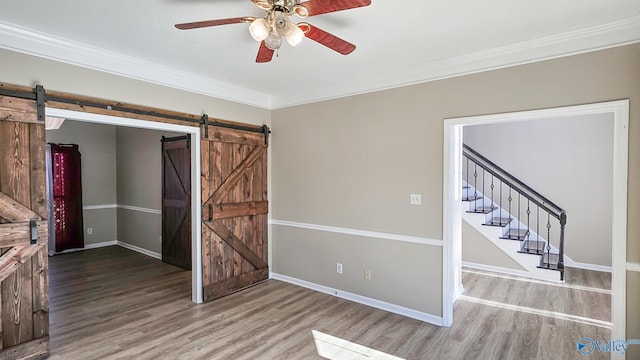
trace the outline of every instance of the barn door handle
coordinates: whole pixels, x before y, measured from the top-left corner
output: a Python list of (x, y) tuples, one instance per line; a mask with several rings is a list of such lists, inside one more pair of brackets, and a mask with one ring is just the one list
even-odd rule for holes
[(37, 242), (38, 237), (37, 228), (37, 219), (30, 219), (30, 235), (31, 245), (35, 245)]
[(213, 219), (213, 208), (212, 204), (209, 204), (209, 214), (208, 221), (212, 221)]

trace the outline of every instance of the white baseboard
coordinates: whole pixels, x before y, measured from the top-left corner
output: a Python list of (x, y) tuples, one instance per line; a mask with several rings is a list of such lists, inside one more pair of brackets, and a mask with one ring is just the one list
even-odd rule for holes
[(85, 249), (91, 249), (104, 247), (116, 245), (117, 244), (117, 240), (111, 240), (113, 241), (109, 241), (97, 243), (87, 244), (85, 245)]
[(454, 301), (461, 297), (465, 291), (463, 284), (459, 284), (461, 285), (457, 287), (456, 290)]
[(565, 267), (571, 267), (580, 269), (597, 271), (604, 272), (612, 273), (612, 268), (611, 266), (607, 266), (592, 264), (577, 262), (572, 260), (568, 258), (565, 258)]
[(105, 247), (112, 246), (120, 246), (128, 249), (160, 260), (162, 259), (162, 254), (148, 250), (141, 247), (117, 240), (103, 242), (87, 244), (82, 248), (72, 249), (65, 250), (61, 252), (50, 252), (49, 255), (63, 254), (68, 253), (87, 250)]
[(145, 255), (157, 259), (161, 260), (163, 256), (159, 253), (130, 244), (125, 242), (119, 241), (118, 240), (116, 245), (117, 245), (128, 249)]
[(439, 326), (443, 326), (443, 318), (438, 316), (421, 312), (375, 299), (359, 295), (336, 289), (299, 279), (276, 273), (270, 273), (270, 278), (293, 284), (313, 290), (372, 307), (418, 320), (433, 324)]
[(50, 250), (49, 255), (62, 254), (93, 249), (111, 246), (117, 245), (117, 240), (111, 240), (113, 241), (109, 241), (97, 243), (84, 244), (86, 245), (82, 248), (70, 249), (59, 252), (51, 251)]
[(145, 249), (141, 247), (117, 240), (103, 242), (87, 244), (82, 248), (72, 249), (65, 250), (61, 252), (50, 252), (49, 255), (62, 254), (93, 249), (111, 246), (120, 246), (128, 249), (160, 260), (162, 259), (162, 255), (159, 253)]
[(561, 282), (560, 280), (546, 279), (540, 279), (540, 277), (527, 271), (508, 268), (495, 266), (476, 263), (463, 261), (461, 266), (473, 269), (486, 271), (498, 273), (515, 276), (539, 280), (554, 282)]

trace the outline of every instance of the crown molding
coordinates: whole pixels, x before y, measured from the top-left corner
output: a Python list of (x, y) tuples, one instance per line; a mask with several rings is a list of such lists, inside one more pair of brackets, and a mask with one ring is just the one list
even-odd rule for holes
[(312, 92), (302, 92), (282, 94), (273, 94), (272, 107), (276, 109), (356, 95), (422, 83), (493, 70), (558, 58), (640, 42), (640, 14), (627, 18), (603, 24), (583, 28), (567, 32), (473, 53), (431, 61), (394, 71), (386, 72), (384, 78), (354, 79), (342, 82), (339, 87), (315, 87)]
[(138, 80), (182, 90), (267, 109), (271, 109), (271, 95), (224, 82), (133, 57), (85, 44), (71, 41), (21, 27), (17, 25), (0, 21), (0, 48), (70, 64)]
[(510, 45), (464, 55), (431, 61), (405, 68), (382, 72), (380, 77), (354, 78), (348, 81), (323, 87), (314, 86), (308, 91), (268, 94), (140, 59), (81, 43), (66, 40), (28, 29), (6, 22), (0, 22), (0, 48), (49, 59), (160, 85), (267, 109), (275, 109), (367, 93), (421, 83), (525, 64), (640, 42), (640, 14), (624, 19)]

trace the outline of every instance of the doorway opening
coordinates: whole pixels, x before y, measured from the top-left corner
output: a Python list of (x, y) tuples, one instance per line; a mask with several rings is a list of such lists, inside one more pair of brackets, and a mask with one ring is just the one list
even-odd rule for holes
[(626, 251), (628, 144), (629, 100), (602, 103), (490, 115), (446, 119), (444, 123), (444, 147), (443, 210), (443, 324), (450, 327), (453, 322), (453, 304), (462, 292), (462, 144), (464, 126), (538, 120), (560, 117), (602, 114), (612, 114), (614, 121), (613, 159), (612, 222), (611, 238), (612, 243), (611, 321), (613, 325), (610, 338), (624, 338), (626, 329)]
[[(200, 151), (200, 128), (189, 126), (171, 124), (98, 114), (68, 110), (51, 108), (46, 108), (46, 117), (61, 118), (76, 121), (152, 130), (189, 134), (191, 145), (191, 160), (190, 173), (191, 179), (190, 183), (191, 189), (201, 189), (200, 166), (201, 166)], [(203, 303), (201, 244), (201, 210), (199, 205), (201, 202), (201, 193), (198, 191), (191, 191), (191, 266), (192, 270), (191, 275), (191, 297), (193, 302), (198, 303)]]

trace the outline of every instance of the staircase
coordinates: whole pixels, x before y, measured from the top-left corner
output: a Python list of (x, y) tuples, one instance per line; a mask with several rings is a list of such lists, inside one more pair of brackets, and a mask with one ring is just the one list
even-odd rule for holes
[(567, 216), (564, 210), (465, 144), (463, 150), (463, 178), (462, 201), (468, 204), (462, 218), (524, 268), (533, 278), (555, 281), (564, 281), (564, 235)]

